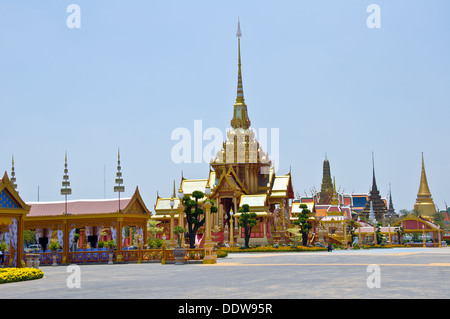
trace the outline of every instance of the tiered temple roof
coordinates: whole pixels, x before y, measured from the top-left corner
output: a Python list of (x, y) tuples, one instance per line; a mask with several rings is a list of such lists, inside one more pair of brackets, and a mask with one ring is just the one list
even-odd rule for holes
[(383, 221), (385, 216), (387, 212), (386, 202), (381, 198), (376, 182), (375, 174), (374, 161), (373, 164), (373, 177), (372, 188), (369, 193), (369, 199), (364, 208), (359, 215), (363, 215), (366, 219), (370, 217), (369, 216), (371, 211), (371, 204), (372, 202), (372, 207), (375, 219), (380, 222)]

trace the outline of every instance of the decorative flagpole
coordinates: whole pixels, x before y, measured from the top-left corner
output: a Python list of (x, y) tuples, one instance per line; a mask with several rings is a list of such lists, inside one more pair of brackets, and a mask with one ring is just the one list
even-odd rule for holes
[(123, 193), (125, 189), (123, 185), (120, 185), (124, 183), (123, 182), (121, 170), (120, 159), (120, 148), (118, 151), (118, 163), (116, 176), (115, 183), (118, 185), (114, 186), (114, 192), (118, 192), (119, 206), (119, 214), (120, 212), (120, 194), (122, 191)]
[(70, 180), (69, 182), (67, 159), (67, 153), (66, 151), (65, 156), (64, 173), (63, 178), (61, 191), (61, 195), (64, 195), (65, 197), (65, 210), (64, 214), (66, 214), (66, 216), (68, 212), (67, 209), (67, 196), (70, 195), (71, 195)]

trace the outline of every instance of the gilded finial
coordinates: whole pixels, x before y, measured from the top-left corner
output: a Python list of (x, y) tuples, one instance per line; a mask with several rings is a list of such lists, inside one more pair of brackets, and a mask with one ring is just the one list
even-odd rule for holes
[(176, 196), (175, 179), (173, 183), (173, 191), (172, 198), (175, 198)]

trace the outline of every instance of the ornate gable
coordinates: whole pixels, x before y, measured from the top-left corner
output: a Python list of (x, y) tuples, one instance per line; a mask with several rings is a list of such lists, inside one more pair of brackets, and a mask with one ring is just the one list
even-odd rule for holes
[(211, 197), (215, 196), (216, 194), (220, 193), (223, 195), (224, 193), (228, 193), (231, 195), (240, 195), (245, 192), (244, 191), (237, 180), (237, 176), (234, 174), (232, 169), (228, 171), (230, 173), (222, 173), (221, 177), (220, 178), (212, 192)]
[(12, 183), (9, 179), (6, 172), (0, 182), (0, 209), (23, 209), (29, 211), (31, 206), (26, 205), (20, 197), (17, 192), (14, 188)]
[(18, 207), (17, 203), (14, 201), (5, 189), (3, 189), (0, 193), (0, 208), (10, 208), (17, 209)]
[(137, 186), (135, 192), (133, 195), (130, 201), (124, 210), (123, 209), (124, 213), (139, 214), (151, 215), (151, 213), (147, 208), (144, 203), (139, 192), (139, 191)]

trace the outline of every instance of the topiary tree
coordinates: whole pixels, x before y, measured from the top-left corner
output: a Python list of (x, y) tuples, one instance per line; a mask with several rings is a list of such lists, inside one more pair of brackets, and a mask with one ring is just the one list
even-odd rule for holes
[(380, 245), (382, 244), (384, 237), (381, 233), (381, 229), (382, 223), (377, 223), (376, 228), (376, 236), (377, 244)]
[(294, 224), (300, 226), (301, 231), (302, 235), (302, 245), (305, 246), (307, 245), (308, 235), (309, 231), (312, 227), (307, 221), (311, 214), (311, 212), (308, 208), (306, 204), (300, 204), (300, 206), (299, 206), (302, 210), (302, 212), (301, 212), (297, 215), (298, 217), (297, 221), (294, 221)]
[(244, 228), (244, 244), (245, 248), (249, 248), (249, 242), (251, 234), (252, 228), (257, 224), (256, 215), (255, 213), (251, 212), (249, 212), (249, 206), (248, 204), (244, 204), (241, 208), (238, 209), (238, 212), (241, 213), (239, 220), (239, 225)]
[(395, 229), (395, 230), (397, 234), (397, 238), (398, 244), (403, 244), (404, 228), (401, 226), (397, 226)]
[(195, 191), (191, 194), (194, 199), (186, 195), (183, 197), (182, 201), (185, 207), (184, 211), (188, 227), (187, 231), (188, 235), (190, 248), (195, 248), (195, 242), (196, 236), (198, 229), (204, 225), (205, 221), (205, 217), (204, 212), (203, 205), (206, 201), (210, 201), (211, 205), (211, 213), (217, 213), (218, 210), (213, 201), (208, 199), (202, 203), (198, 201), (204, 197), (204, 193), (200, 191)]
[(185, 233), (187, 231), (183, 228), (184, 227), (178, 226), (174, 228), (173, 233), (176, 235), (177, 239), (178, 246), (176, 247), (181, 247), (181, 234)]
[(163, 232), (165, 230), (161, 227), (158, 227), (158, 225), (162, 222), (155, 220), (149, 220), (147, 226), (147, 231), (149, 235), (149, 239), (147, 240), (152, 240), (156, 239), (156, 235)]

